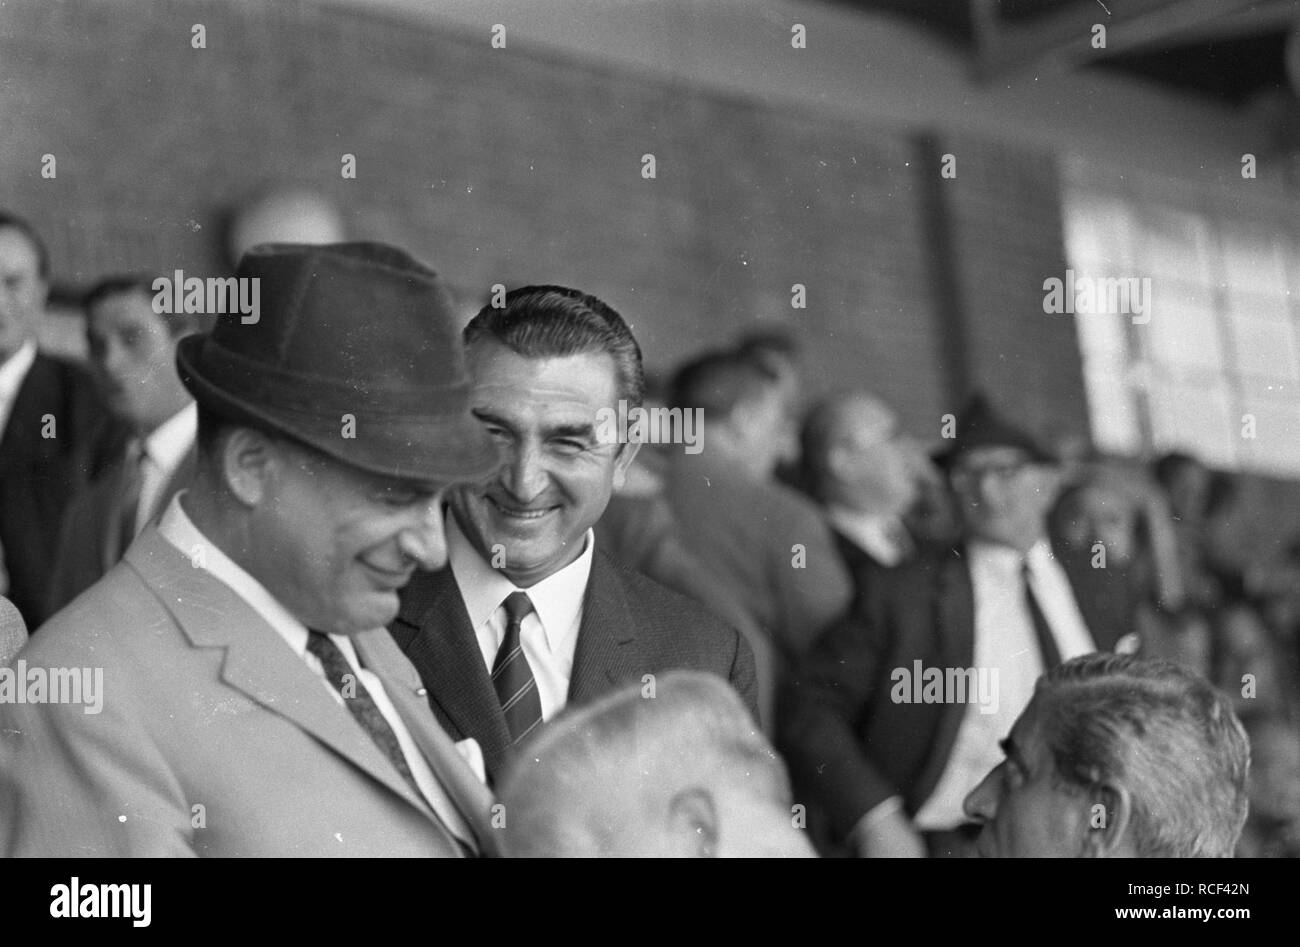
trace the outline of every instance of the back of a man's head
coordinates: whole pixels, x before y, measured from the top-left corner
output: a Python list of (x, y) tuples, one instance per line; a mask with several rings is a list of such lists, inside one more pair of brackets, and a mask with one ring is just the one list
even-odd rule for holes
[(712, 450), (744, 455), (760, 476), (766, 476), (779, 459), (789, 453), (796, 435), (781, 394), (780, 377), (762, 362), (735, 351), (717, 351), (696, 357), (677, 370), (672, 383), (670, 400), (673, 407), (702, 411), (703, 422), (712, 435)]
[(812, 853), (801, 830), (793, 826), (788, 779), (783, 765), (734, 692), (720, 678), (700, 672), (677, 671), (612, 693), (585, 708), (574, 709), (546, 726), (539, 737), (528, 744), (499, 787), (499, 797), (505, 808), (504, 851), (515, 857), (580, 857), (702, 855), (806, 855)]
[(670, 400), (675, 407), (703, 409), (706, 418), (711, 421), (720, 422), (732, 417), (737, 410), (762, 399), (775, 391), (778, 376), (758, 362), (733, 351), (718, 351), (701, 355), (682, 366), (673, 379)]
[(1231, 857), (1247, 815), (1247, 781), (1250, 753), (1247, 737), (1227, 698), (1203, 679), (1178, 665), (1131, 656), (1098, 653), (1066, 661), (1040, 679), (1037, 696), (1044, 734), (1059, 778), (1079, 789), (1123, 786), (1132, 806), (1128, 829), (1132, 850), (1139, 857)]

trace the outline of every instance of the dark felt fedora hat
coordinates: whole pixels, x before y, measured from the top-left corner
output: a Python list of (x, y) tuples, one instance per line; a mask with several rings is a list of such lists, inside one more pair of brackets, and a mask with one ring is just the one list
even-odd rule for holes
[(933, 459), (942, 470), (950, 470), (962, 456), (978, 448), (989, 447), (1013, 447), (1024, 451), (1032, 463), (1053, 464), (1059, 460), (1027, 432), (1011, 423), (995, 411), (984, 396), (977, 394), (971, 398), (956, 420), (956, 437), (934, 455)]
[(479, 422), (472, 417), (460, 336), (447, 294), (436, 274), (397, 248), (373, 242), (327, 245), (264, 244), (247, 251), (237, 266), (237, 279), (257, 279), (260, 304), (256, 320), (239, 312), (220, 314), (212, 332), (181, 339), (175, 356), (181, 379), (200, 405), (230, 421), (285, 434), (351, 466), (375, 473), (427, 482), (477, 478), (492, 471), (497, 451)]

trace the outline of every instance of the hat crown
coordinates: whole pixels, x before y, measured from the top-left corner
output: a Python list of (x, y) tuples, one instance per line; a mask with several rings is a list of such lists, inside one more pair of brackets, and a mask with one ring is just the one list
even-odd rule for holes
[(182, 339), (176, 350), (179, 375), (200, 405), (231, 421), (276, 429), (355, 467), (392, 476), (445, 482), (482, 476), (496, 466), (495, 444), (469, 412), (470, 386), (450, 299), (436, 273), (397, 248), (375, 242), (324, 245), (268, 244), (255, 247), (242, 257), (235, 273), (245, 302), (257, 301), (256, 315), (238, 311), (221, 314), (211, 334)]
[(351, 243), (328, 245), (266, 244), (253, 248), (240, 259), (236, 278), (258, 280), (259, 316), (255, 322), (238, 312), (220, 314), (210, 340), (214, 346), (290, 375), (331, 385), (342, 395), (349, 390), (364, 393), (415, 388), (441, 389), (467, 382), (450, 302), (436, 273), (397, 248), (377, 243)]
[(943, 467), (950, 467), (959, 457), (976, 449), (998, 447), (1022, 449), (1034, 462), (1054, 463), (1057, 459), (1027, 431), (1013, 424), (997, 412), (982, 394), (974, 394), (957, 417), (956, 436), (946, 449), (941, 450), (934, 459)]

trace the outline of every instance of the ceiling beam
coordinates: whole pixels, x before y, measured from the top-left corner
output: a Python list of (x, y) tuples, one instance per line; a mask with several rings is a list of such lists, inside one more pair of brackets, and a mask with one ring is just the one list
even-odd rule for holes
[[(1032, 71), (1039, 74), (1067, 71), (1078, 65), (1138, 49), (1267, 32), (1284, 28), (1297, 15), (1294, 0), (1122, 0), (1112, 0), (1110, 14), (1103, 5), (1106, 0), (1081, 0), (1056, 12), (1043, 15), (1026, 24), (1009, 23), (997, 15), (998, 0), (970, 0), (976, 44), (976, 74), (987, 80)], [(1092, 48), (1093, 25), (1106, 26), (1106, 48)]]

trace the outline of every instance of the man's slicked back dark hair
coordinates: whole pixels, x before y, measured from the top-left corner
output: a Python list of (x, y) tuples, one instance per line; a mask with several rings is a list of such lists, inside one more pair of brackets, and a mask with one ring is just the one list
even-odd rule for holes
[(463, 330), (463, 340), (467, 349), (482, 338), (493, 338), (525, 358), (561, 357), (590, 353), (607, 353), (615, 363), (620, 395), (630, 407), (642, 405), (645, 385), (641, 349), (619, 313), (596, 297), (571, 288), (549, 285), (519, 287), (507, 293), (502, 307), (484, 306)]

